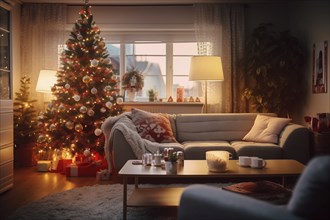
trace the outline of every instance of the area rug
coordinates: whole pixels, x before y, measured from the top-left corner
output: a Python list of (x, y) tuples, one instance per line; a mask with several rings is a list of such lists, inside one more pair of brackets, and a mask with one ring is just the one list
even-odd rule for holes
[[(117, 220), (122, 219), (123, 191), (123, 185), (119, 184), (115, 184), (111, 185), (101, 185), (87, 186), (49, 195), (39, 200), (24, 206), (15, 211), (8, 219), (37, 219), (60, 220), (68, 219), (72, 220), (97, 219)], [(159, 212), (159, 210), (151, 208), (139, 208), (129, 207), (127, 218), (129, 220), (134, 219), (138, 220), (145, 219), (164, 219), (168, 220), (176, 219), (176, 216), (165, 214), (168, 212)], [(135, 185), (128, 185), (128, 196), (133, 190)], [(181, 186), (186, 186), (182, 184), (173, 184), (172, 187)], [(228, 184), (210, 184), (221, 187)], [(164, 187), (166, 185), (160, 185)]]

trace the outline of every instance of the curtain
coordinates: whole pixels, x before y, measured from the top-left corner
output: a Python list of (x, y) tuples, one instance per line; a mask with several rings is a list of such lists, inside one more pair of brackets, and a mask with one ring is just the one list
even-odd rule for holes
[(214, 113), (219, 112), (246, 112), (246, 104), (241, 98), (241, 92), (245, 83), (244, 76), (239, 72), (238, 63), (243, 56), (244, 49), (245, 29), (245, 10), (243, 4), (194, 4), (194, 19), (196, 39), (198, 43), (198, 53), (201, 55), (210, 55), (221, 56), (224, 74), (224, 82), (219, 82), (213, 81), (207, 83), (208, 89), (208, 112)]
[(36, 86), (40, 70), (45, 69), (57, 70), (59, 62), (58, 57), (58, 46), (65, 43), (64, 36), (65, 38), (65, 26), (67, 18), (66, 4), (22, 4), (21, 25), (21, 44), (22, 50), (21, 65), (22, 75), (26, 75), (30, 77), (31, 81), (30, 93), (33, 98), (37, 99), (36, 105), (37, 109), (44, 109), (44, 94), (35, 91)]

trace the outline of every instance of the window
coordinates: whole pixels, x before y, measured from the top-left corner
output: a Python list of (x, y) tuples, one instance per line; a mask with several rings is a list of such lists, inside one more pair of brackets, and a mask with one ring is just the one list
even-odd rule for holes
[(176, 97), (176, 88), (183, 85), (185, 92), (184, 97), (197, 96), (197, 89), (193, 82), (189, 81), (189, 75), (190, 59), (192, 55), (197, 55), (197, 42), (183, 43), (171, 43), (149, 42), (134, 42), (136, 43), (124, 44), (107, 44), (107, 48), (113, 63), (115, 72), (120, 73), (120, 77), (126, 72), (133, 70), (136, 70), (143, 74), (144, 78), (144, 87), (142, 91), (138, 92), (137, 97), (138, 101), (148, 101), (148, 90), (153, 89), (157, 91), (159, 98), (167, 99), (169, 96)]

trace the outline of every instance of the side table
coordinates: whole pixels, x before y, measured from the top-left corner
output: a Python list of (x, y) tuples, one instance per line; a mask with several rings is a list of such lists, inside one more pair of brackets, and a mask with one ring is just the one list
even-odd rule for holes
[(330, 154), (330, 132), (319, 133), (317, 132), (313, 132), (314, 141), (313, 146), (313, 156), (315, 156), (325, 154)]

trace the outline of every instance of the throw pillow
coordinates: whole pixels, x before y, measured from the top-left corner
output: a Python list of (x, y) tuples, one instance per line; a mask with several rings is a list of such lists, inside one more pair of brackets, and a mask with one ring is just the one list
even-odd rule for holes
[(167, 116), (163, 114), (153, 113), (147, 112), (136, 108), (132, 108), (131, 112), (132, 114), (132, 120), (136, 127), (138, 132), (142, 138), (146, 139), (153, 142), (164, 143), (177, 142), (174, 136), (171, 126), (171, 124)]
[(282, 130), (291, 120), (292, 119), (286, 118), (273, 117), (262, 115), (257, 115), (253, 126), (249, 132), (247, 133), (243, 139), (245, 141), (260, 142), (269, 143), (273, 143), (277, 144), (278, 142), (278, 136)]

